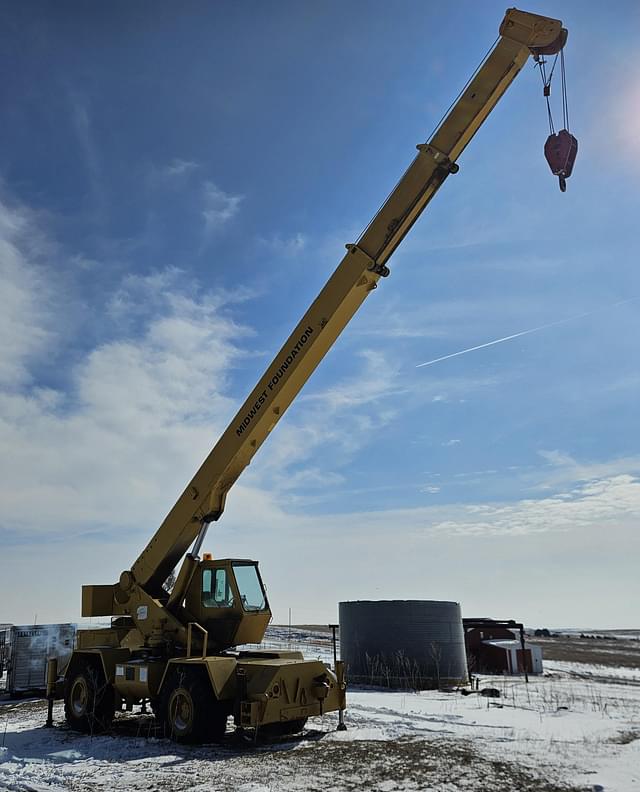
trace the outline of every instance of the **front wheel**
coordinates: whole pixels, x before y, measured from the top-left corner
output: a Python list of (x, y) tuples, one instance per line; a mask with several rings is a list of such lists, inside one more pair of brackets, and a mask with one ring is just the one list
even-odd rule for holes
[(115, 712), (115, 698), (113, 686), (108, 683), (98, 664), (90, 661), (83, 661), (78, 663), (65, 680), (64, 695), (65, 716), (68, 724), (74, 730), (92, 734), (101, 733), (108, 730), (111, 726)]
[(158, 713), (163, 723), (166, 735), (175, 741), (185, 743), (210, 742), (220, 741), (226, 732), (227, 712), (222, 703), (217, 701), (213, 694), (209, 683), (202, 674), (190, 669), (175, 669), (165, 681), (158, 706)]

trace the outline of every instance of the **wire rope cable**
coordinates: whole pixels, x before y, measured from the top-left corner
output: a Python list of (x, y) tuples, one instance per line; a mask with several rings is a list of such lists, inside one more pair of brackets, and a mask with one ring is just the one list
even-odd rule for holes
[[(471, 76), (439, 120), (426, 140), (432, 140), (435, 135), (450, 112), (476, 76), (489, 57), (494, 48), (501, 37), (499, 34), (486, 52)], [(367, 225), (358, 238), (356, 244), (359, 244), (381, 211), (404, 178), (410, 169), (413, 163), (413, 161), (405, 170), (402, 176), (398, 180), (383, 202), (379, 207), (371, 220)]]
[[(547, 112), (550, 134), (555, 134), (555, 126), (553, 121), (553, 117), (550, 100), (551, 87), (551, 83), (556, 65), (558, 60), (558, 54), (556, 54), (550, 71), (547, 77), (546, 68), (546, 62), (544, 56), (538, 57), (535, 67), (539, 68), (543, 86), (543, 94), (546, 100)], [(562, 56), (561, 64), (565, 61)]]
[(563, 120), (564, 128), (569, 132), (569, 123), (568, 102), (566, 80), (564, 49), (561, 49), (560, 53), (561, 67), (562, 98)]

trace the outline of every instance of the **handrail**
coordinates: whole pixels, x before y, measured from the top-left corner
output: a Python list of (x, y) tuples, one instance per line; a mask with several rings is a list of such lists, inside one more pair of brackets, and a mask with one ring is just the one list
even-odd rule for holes
[(202, 627), (198, 622), (189, 622), (187, 629), (187, 658), (192, 657), (192, 633), (193, 627), (197, 628), (203, 634), (203, 648), (201, 656), (204, 659), (207, 655), (208, 635), (208, 631)]

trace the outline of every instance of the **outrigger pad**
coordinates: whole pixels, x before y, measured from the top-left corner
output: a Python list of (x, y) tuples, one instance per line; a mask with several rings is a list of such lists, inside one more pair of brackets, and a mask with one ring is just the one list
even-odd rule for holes
[(550, 135), (545, 143), (544, 150), (545, 157), (553, 174), (565, 179), (571, 175), (578, 149), (578, 141), (568, 130), (564, 129), (555, 134)]

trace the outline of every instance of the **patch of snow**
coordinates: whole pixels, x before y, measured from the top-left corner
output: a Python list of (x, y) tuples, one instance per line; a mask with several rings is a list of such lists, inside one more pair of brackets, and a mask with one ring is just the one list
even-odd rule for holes
[(0, 790), (11, 792), (111, 792), (115, 790), (175, 792), (340, 792), (353, 789), (416, 792), (477, 792), (482, 789), (521, 790), (520, 781), (506, 782), (496, 765), (518, 768), (547, 784), (591, 790), (601, 787), (606, 792), (640, 791), (640, 670), (546, 661), (547, 673), (526, 683), (522, 677), (482, 677), (480, 687), (497, 687), (500, 698), (435, 691), (412, 692), (354, 689), (348, 692), (347, 732), (336, 732), (336, 713), (309, 720), (306, 735), (269, 746), (239, 746), (230, 739), (221, 746), (179, 746), (168, 740), (149, 737), (151, 720), (122, 718), (129, 731), (91, 738), (63, 729), (63, 704), (57, 702), (53, 713), (57, 728), (44, 729), (45, 702), (29, 700), (0, 703), (0, 778)]
[(588, 678), (629, 680), (640, 684), (640, 668), (625, 667), (621, 667), (597, 664), (590, 664), (578, 662), (544, 660), (545, 672), (560, 673), (572, 676), (580, 676)]

